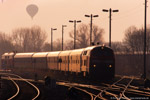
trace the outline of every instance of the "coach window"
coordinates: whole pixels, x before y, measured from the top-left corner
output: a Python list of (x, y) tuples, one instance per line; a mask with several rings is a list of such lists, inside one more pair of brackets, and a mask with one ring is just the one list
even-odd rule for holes
[(57, 63), (57, 58), (55, 58), (55, 63)]
[(84, 66), (86, 66), (86, 60), (84, 60)]
[(84, 51), (83, 55), (86, 55), (87, 53), (87, 51)]

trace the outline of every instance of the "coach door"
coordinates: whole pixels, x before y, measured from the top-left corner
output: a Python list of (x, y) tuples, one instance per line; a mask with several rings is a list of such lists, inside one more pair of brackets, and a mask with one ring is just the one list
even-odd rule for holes
[(87, 51), (84, 51), (83, 53), (82, 60), (82, 64), (81, 71), (83, 72), (83, 76), (86, 76), (87, 72), (89, 72), (88, 65), (89, 60), (88, 62), (88, 60)]

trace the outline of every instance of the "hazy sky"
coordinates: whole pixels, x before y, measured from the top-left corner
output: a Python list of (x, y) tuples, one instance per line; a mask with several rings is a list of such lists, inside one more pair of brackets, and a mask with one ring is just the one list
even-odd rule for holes
[[(33, 25), (38, 25), (48, 33), (48, 41), (50, 41), (50, 31), (51, 27), (53, 28), (57, 28), (57, 31), (54, 31), (54, 40), (60, 38), (62, 33), (61, 34), (62, 25), (64, 24), (68, 26), (64, 29), (65, 35), (65, 40), (67, 40), (68, 35), (71, 30), (73, 30), (74, 25), (73, 24), (68, 22), (70, 20), (82, 20), (82, 23), (89, 24), (90, 22), (90, 18), (87, 18), (83, 16), (86, 14), (98, 14), (99, 16), (100, 17), (96, 18), (93, 19), (93, 23), (97, 25), (105, 30), (104, 38), (106, 42), (108, 41), (109, 33), (109, 13), (103, 12), (102, 13), (102, 9), (107, 9), (111, 8), (120, 10), (116, 13), (112, 13), (112, 41), (122, 41), (126, 29), (131, 26), (134, 25), (139, 28), (143, 26), (144, 24), (144, 1), (146, 0), (3, 0), (3, 4), (1, 0), (0, 5), (0, 31), (8, 33), (11, 33), (12, 30), (21, 27), (30, 27)], [(35, 4), (37, 5), (39, 9), (38, 13), (34, 16), (33, 21), (26, 11), (26, 7), (30, 4)], [(147, 23), (150, 24), (150, 15), (149, 13), (150, 7), (148, 7)], [(150, 5), (150, 1), (148, 0), (148, 6)], [(78, 26), (80, 24), (77, 24), (77, 28)]]

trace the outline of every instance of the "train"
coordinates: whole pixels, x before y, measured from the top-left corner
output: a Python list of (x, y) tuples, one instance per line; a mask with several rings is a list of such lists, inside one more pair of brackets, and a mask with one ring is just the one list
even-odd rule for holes
[(115, 74), (115, 58), (114, 53), (112, 49), (106, 46), (102, 45), (98, 45), (94, 46), (90, 46), (85, 48), (79, 49), (62, 51), (42, 52), (34, 52), (22, 53), (18, 53), (12, 52), (4, 53), (1, 58), (1, 67), (6, 70), (10, 70), (15, 73), (18, 73), (23, 74), (29, 77), (33, 76), (34, 77), (41, 77), (47, 76), (58, 79), (72, 79), (74, 80), (78, 78), (83, 79), (84, 78), (91, 80), (111, 79), (114, 78)]

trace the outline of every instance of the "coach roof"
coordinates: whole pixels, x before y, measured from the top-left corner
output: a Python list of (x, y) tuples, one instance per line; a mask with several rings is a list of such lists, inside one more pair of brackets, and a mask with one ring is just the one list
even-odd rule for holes
[(13, 57), (16, 58), (31, 58), (32, 57), (34, 53), (15, 53), (17, 54)]
[(70, 52), (72, 52), (72, 50), (67, 50), (69, 51), (63, 51), (58, 55), (61, 56), (69, 56)]
[(73, 55), (81, 55), (84, 50), (85, 49), (75, 49), (77, 50), (72, 50), (72, 53), (71, 51), (70, 56)]
[(55, 57), (59, 55), (60, 51), (55, 51), (57, 52), (49, 52), (47, 57)]
[(47, 57), (48, 53), (49, 52), (39, 52), (37, 53), (33, 53), (35, 54), (31, 57), (36, 58)]

